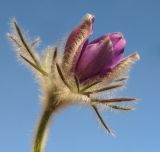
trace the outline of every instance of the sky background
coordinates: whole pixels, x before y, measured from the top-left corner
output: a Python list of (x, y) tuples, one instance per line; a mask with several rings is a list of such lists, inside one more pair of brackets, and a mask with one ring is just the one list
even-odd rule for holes
[(9, 21), (15, 16), (19, 23), (30, 37), (33, 38), (40, 36), (42, 40), (40, 47), (39, 52), (49, 45), (53, 45), (56, 42), (61, 42), (66, 35), (77, 25), (78, 25), (86, 13), (94, 14), (96, 18), (94, 25), (94, 33), (91, 40), (106, 33), (118, 31), (122, 32), (127, 41), (127, 45), (125, 54), (128, 55), (134, 51), (138, 51), (142, 59), (134, 65), (130, 74), (130, 78), (128, 82), (127, 89), (123, 90), (120, 95), (126, 95), (132, 97), (137, 97), (140, 99), (136, 105), (137, 110), (128, 112), (112, 112), (103, 110), (102, 112), (105, 119), (113, 129), (116, 134), (115, 138), (108, 135), (98, 121), (95, 114), (89, 107), (79, 106), (70, 107), (57, 114), (51, 125), (50, 132), (46, 148), (46, 152), (115, 152), (156, 152), (160, 150), (160, 96), (160, 37), (160, 0), (99, 0), (95, 1), (91, 0), (85, 1), (66, 0), (68, 1), (56, 0), (1, 0), (0, 3), (0, 152), (29, 152), (31, 148), (33, 134), (36, 122), (39, 116), (41, 110), (41, 106), (39, 100), (40, 93), (34, 77), (32, 73), (17, 61), (15, 52), (6, 37), (6, 33), (10, 31)]

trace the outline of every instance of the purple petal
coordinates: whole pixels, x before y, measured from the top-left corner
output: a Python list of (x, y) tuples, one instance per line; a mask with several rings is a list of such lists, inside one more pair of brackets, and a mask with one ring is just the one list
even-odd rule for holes
[[(90, 44), (88, 45), (83, 53), (80, 58), (76, 67), (76, 73), (80, 80), (81, 81), (82, 81), (89, 78), (94, 76), (95, 75), (99, 73), (106, 64), (111, 65), (112, 65), (112, 60), (109, 59), (112, 59), (108, 57), (111, 57), (113, 53), (112, 52), (112, 44), (109, 38), (110, 37), (105, 37), (107, 38), (98, 42), (100, 43)], [(105, 59), (108, 58), (108, 60)]]
[(80, 54), (82, 50), (83, 47), (84, 49), (87, 44), (87, 41), (89, 37), (93, 32), (93, 28), (94, 16), (89, 14), (87, 14), (84, 19), (82, 23), (72, 31), (68, 38), (67, 42), (66, 43), (64, 55), (63, 60), (63, 64), (65, 64), (69, 65), (70, 69), (74, 69), (74, 68), (76, 64)]
[(117, 65), (118, 65), (123, 58), (123, 53), (125, 48), (126, 42), (126, 40), (125, 40), (120, 32), (115, 32), (117, 33), (113, 33), (109, 34), (109, 36), (112, 42), (113, 46), (113, 50), (112, 65), (110, 65), (106, 64), (99, 74), (99, 76), (102, 76), (102, 78), (104, 74), (105, 75), (109, 72)]
[(115, 33), (107, 34), (95, 40), (88, 44), (81, 56), (76, 67), (76, 73), (79, 78), (81, 82), (96, 77), (96, 75), (101, 75), (105, 74), (110, 71), (120, 62), (123, 57), (123, 54), (126, 42), (121, 33), (117, 32)]
[(126, 41), (123, 37), (123, 35), (119, 32), (115, 32), (117, 33), (113, 33), (109, 34), (109, 36), (112, 42), (113, 46), (113, 55), (114, 53), (113, 59), (112, 57), (113, 63), (112, 68), (120, 62), (123, 57), (123, 53), (125, 48), (126, 42)]

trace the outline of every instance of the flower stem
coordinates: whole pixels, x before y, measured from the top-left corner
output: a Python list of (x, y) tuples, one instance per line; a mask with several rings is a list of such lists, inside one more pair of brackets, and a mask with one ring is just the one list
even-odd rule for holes
[(54, 109), (48, 106), (46, 106), (41, 115), (37, 128), (33, 143), (33, 145), (32, 152), (44, 152), (46, 138), (47, 136), (47, 132), (50, 120), (52, 116), (52, 114), (54, 110)]

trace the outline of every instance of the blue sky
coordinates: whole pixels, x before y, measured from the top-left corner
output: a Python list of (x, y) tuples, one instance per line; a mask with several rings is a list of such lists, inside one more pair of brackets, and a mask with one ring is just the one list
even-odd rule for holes
[(130, 73), (130, 78), (126, 89), (121, 92), (124, 95), (140, 98), (135, 111), (127, 112), (112, 112), (103, 110), (104, 117), (116, 133), (116, 138), (107, 135), (99, 123), (93, 111), (89, 107), (78, 106), (70, 107), (56, 115), (51, 126), (49, 137), (47, 144), (46, 152), (56, 151), (61, 152), (67, 151), (72, 152), (90, 151), (95, 152), (118, 152), (142, 152), (159, 151), (160, 135), (160, 120), (159, 122), (160, 110), (159, 90), (160, 82), (160, 37), (160, 0), (123, 0), (119, 1), (115, 0), (83, 1), (67, 0), (69, 1), (55, 0), (16, 0), (12, 1), (6, 0), (1, 0), (0, 5), (0, 83), (0, 147), (0, 151), (5, 152), (26, 152), (30, 151), (35, 124), (41, 111), (41, 106), (39, 100), (40, 93), (32, 73), (17, 61), (15, 53), (12, 48), (6, 37), (6, 33), (10, 31), (9, 23), (12, 17), (16, 17), (20, 24), (31, 38), (38, 36), (43, 40), (39, 50), (62, 40), (81, 20), (86, 13), (91, 13), (95, 15), (96, 19), (94, 25), (94, 33), (91, 39), (109, 32), (119, 31), (123, 33), (127, 41), (126, 55), (136, 51), (140, 52), (141, 60), (135, 64)]

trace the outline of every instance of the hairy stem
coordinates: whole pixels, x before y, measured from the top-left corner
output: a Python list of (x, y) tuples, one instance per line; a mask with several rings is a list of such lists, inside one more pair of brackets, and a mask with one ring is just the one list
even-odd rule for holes
[(48, 106), (43, 110), (43, 111), (40, 118), (37, 128), (34, 139), (33, 144), (32, 152), (44, 152), (45, 145), (47, 134), (47, 132), (50, 120), (52, 116), (54, 110)]

